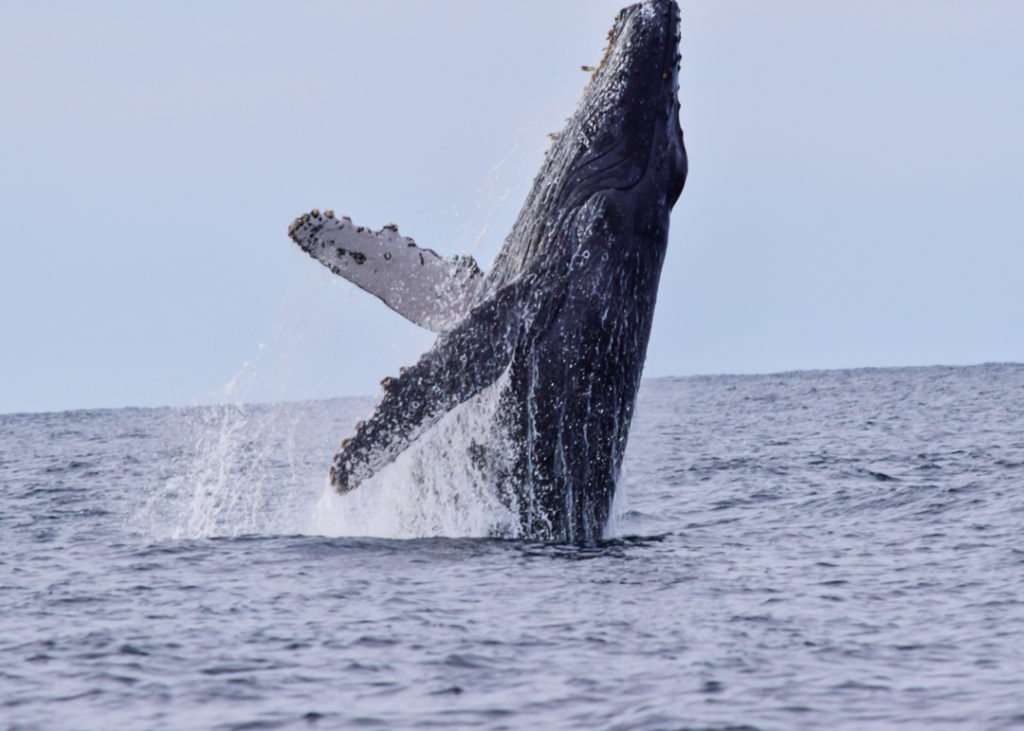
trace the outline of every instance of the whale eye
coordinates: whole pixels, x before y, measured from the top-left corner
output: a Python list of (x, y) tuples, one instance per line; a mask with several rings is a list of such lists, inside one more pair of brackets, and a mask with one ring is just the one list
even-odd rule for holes
[(584, 250), (582, 253), (582, 258), (584, 259), (588, 259), (590, 255), (590, 254), (589, 250)]

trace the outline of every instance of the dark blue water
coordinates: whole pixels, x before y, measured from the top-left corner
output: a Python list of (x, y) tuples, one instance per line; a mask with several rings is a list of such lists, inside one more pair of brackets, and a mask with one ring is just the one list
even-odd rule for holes
[(325, 471), (338, 439), (373, 405), (368, 401), (331, 401), (277, 406), (105, 411), (0, 416), (0, 726), (10, 728), (761, 728), (1011, 728), (1024, 726), (1024, 365), (977, 366), (651, 380), (642, 388), (612, 540), (590, 547), (543, 545), (452, 534), (486, 524), (488, 505), (449, 486), (430, 495), (411, 495), (399, 476), (357, 504), (324, 494)]

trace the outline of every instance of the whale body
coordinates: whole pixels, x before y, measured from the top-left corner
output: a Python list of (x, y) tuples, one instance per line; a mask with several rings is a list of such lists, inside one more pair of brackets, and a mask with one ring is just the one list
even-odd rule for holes
[(595, 70), (576, 111), (555, 140), (512, 229), (487, 273), (469, 257), (445, 258), (399, 234), (394, 224), (373, 232), (327, 210), (300, 215), (289, 228), (289, 236), (316, 260), (378, 297), (408, 319), (439, 334), (435, 344), (412, 366), (382, 382), (384, 393), (373, 415), (343, 442), (329, 470), (332, 486), (344, 495), (431, 433), (440, 420), (460, 409), (477, 409), (477, 416), (454, 456), (513, 513), (519, 524), (512, 534), (539, 540), (592, 541), (602, 538), (622, 463), (649, 336), (669, 228), (669, 215), (683, 188), (688, 168), (678, 106), (679, 12), (673, 0), (650, 0), (623, 9), (615, 19), (604, 58)]

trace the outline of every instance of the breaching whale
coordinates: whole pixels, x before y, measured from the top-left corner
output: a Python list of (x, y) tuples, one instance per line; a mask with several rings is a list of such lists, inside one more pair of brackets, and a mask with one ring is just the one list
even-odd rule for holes
[(377, 232), (353, 224), (350, 218), (315, 209), (292, 222), (288, 235), (316, 260), (379, 298), (404, 317), (439, 334), (432, 348), (414, 365), (382, 383), (384, 393), (373, 415), (343, 442), (329, 471), (331, 483), (340, 494), (350, 491), (431, 431), (449, 412), (490, 395), (485, 428), (466, 435), (464, 450), (458, 455), (519, 519), (514, 535), (543, 540), (593, 541), (601, 537), (607, 522), (626, 444), (646, 351), (669, 228), (669, 214), (686, 181), (687, 159), (678, 117), (679, 15), (675, 0), (650, 0), (623, 9), (615, 19), (606, 53), (593, 74), (574, 115), (554, 141), (509, 235), (486, 274), (469, 256), (447, 259), (401, 235), (392, 223)]

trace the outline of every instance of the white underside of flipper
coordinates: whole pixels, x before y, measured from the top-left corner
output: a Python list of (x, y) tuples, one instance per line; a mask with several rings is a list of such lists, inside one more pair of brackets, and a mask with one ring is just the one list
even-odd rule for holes
[(445, 259), (432, 250), (417, 246), (412, 239), (399, 234), (396, 226), (391, 224), (378, 231), (354, 225), (348, 217), (336, 218), (331, 211), (314, 211), (296, 218), (289, 228), (289, 235), (300, 247), (331, 270), (379, 298), (394, 310), (416, 324), (436, 332), (442, 332), (461, 320), (473, 305), (484, 276), (471, 256), (461, 256)]

